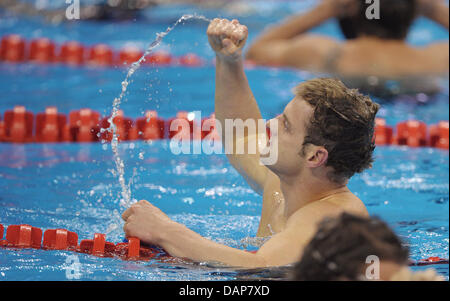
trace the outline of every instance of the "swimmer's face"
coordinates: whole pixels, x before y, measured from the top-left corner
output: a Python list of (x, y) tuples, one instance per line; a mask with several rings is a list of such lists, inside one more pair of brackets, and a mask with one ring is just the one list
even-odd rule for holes
[(307, 161), (309, 150), (302, 155), (303, 142), (307, 133), (307, 125), (309, 124), (313, 111), (313, 107), (300, 97), (297, 96), (286, 106), (282, 114), (273, 119), (278, 123), (278, 133), (271, 133), (270, 143), (278, 143), (278, 150), (277, 163), (266, 166), (278, 175), (294, 176), (300, 174), (305, 167), (309, 165)]

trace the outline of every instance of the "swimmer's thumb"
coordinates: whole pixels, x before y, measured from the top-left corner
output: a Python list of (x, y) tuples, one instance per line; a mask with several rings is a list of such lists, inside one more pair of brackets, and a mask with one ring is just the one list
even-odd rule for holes
[(232, 53), (236, 52), (237, 48), (235, 44), (229, 39), (227, 38), (222, 41), (222, 44), (224, 48), (228, 53)]

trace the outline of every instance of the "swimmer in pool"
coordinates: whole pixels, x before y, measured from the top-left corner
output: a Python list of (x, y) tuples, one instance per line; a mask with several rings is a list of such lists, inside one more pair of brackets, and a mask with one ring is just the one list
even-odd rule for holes
[[(408, 268), (409, 258), (409, 250), (387, 224), (377, 218), (366, 218), (344, 213), (336, 218), (326, 219), (320, 223), (317, 232), (306, 248), (301, 259), (293, 268), (291, 279), (302, 281), (364, 281), (371, 280), (414, 281), (444, 281), (443, 277), (437, 274), (433, 268), (425, 271), (413, 272)], [(376, 256), (378, 263), (374, 257), (370, 258), (368, 256)]]
[[(104, 21), (119, 20), (133, 20), (140, 17), (140, 11), (142, 10), (156, 5), (155, 0), (118, 0), (114, 1), (104, 1), (103, 3), (89, 4), (83, 4), (83, 1), (80, 2), (80, 20), (100, 20)], [(2, 0), (0, 4), (0, 8), (5, 9), (15, 14), (31, 16), (43, 16), (48, 22), (57, 23), (64, 21), (69, 21), (66, 17), (66, 6), (62, 9), (39, 9), (36, 5), (17, 0)], [(70, 2), (71, 5), (74, 2)]]
[[(448, 77), (449, 59), (449, 40), (433, 43), (423, 47), (415, 47), (408, 44), (405, 40), (411, 25), (418, 15), (431, 19), (448, 30), (449, 26), (449, 10), (442, 0), (380, 0), (380, 20), (366, 18), (366, 11), (373, 12), (365, 0), (323, 0), (313, 9), (305, 13), (291, 17), (281, 24), (272, 26), (262, 33), (250, 46), (245, 57), (257, 64), (292, 67), (314, 72), (331, 74), (339, 78), (348, 86), (373, 95), (383, 97), (391, 97), (399, 94), (434, 93), (439, 92), (439, 77)], [(347, 40), (342, 42), (326, 36), (309, 33), (308, 31), (330, 19), (336, 17)]]
[[(133, 205), (123, 213), (124, 231), (127, 237), (139, 237), (143, 242), (162, 246), (170, 255), (202, 262), (217, 262), (231, 266), (252, 267), (280, 266), (296, 262), (316, 230), (316, 225), (326, 217), (348, 212), (360, 216), (367, 217), (368, 213), (362, 201), (347, 188), (348, 181), (355, 173), (359, 173), (370, 167), (373, 161), (372, 153), (375, 147), (373, 140), (374, 118), (380, 106), (355, 90), (348, 89), (339, 80), (322, 78), (301, 83), (295, 90), (296, 97), (286, 106), (283, 113), (270, 121), (278, 124), (278, 133), (272, 133), (269, 143), (278, 145), (278, 159), (273, 165), (260, 165), (263, 154), (228, 154), (228, 159), (247, 181), (252, 188), (263, 196), (262, 211), (257, 237), (271, 236), (255, 254), (223, 245), (204, 238), (186, 227), (173, 221), (158, 208), (146, 201), (141, 201)], [(217, 120), (224, 125), (226, 119), (257, 120), (262, 119), (258, 105), (249, 86), (244, 70), (242, 51), (248, 35), (248, 29), (236, 20), (214, 19), (210, 24), (207, 31), (209, 42), (216, 55), (216, 75), (215, 112)], [(246, 132), (243, 138), (235, 142), (254, 143), (261, 138)]]

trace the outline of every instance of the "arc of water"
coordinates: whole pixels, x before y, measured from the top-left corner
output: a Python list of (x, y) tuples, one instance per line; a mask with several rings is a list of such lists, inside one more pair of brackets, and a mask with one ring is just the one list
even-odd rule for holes
[(118, 150), (118, 145), (117, 128), (113, 122), (114, 118), (117, 116), (120, 104), (127, 90), (131, 76), (139, 69), (142, 62), (145, 61), (145, 57), (151, 53), (154, 49), (160, 45), (164, 37), (169, 33), (180, 23), (186, 20), (193, 19), (204, 20), (202, 21), (211, 22), (207, 17), (187, 14), (176, 21), (172, 26), (168, 27), (166, 31), (162, 32), (156, 34), (156, 38), (150, 45), (139, 60), (131, 64), (131, 65), (123, 82), (121, 83), (122, 87), (120, 95), (114, 99), (113, 104), (112, 113), (109, 119), (108, 119), (110, 126), (106, 131), (112, 132), (113, 136), (111, 143), (111, 147), (114, 155), (114, 160), (118, 174), (119, 182), (122, 192), (121, 191), (122, 198), (120, 205), (126, 208), (131, 205), (131, 190), (129, 186), (127, 186), (124, 175), (125, 166), (123, 161), (120, 157)]

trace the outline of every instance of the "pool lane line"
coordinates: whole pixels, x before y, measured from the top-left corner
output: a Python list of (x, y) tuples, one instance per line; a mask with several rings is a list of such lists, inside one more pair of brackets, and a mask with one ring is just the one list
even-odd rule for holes
[[(110, 127), (111, 117), (101, 117), (99, 113), (88, 108), (72, 111), (67, 115), (58, 112), (56, 107), (47, 107), (44, 112), (35, 114), (26, 110), (25, 106), (17, 105), (11, 110), (5, 111), (3, 121), (0, 114), (0, 142), (25, 143), (83, 142), (110, 142), (113, 138), (111, 132), (106, 130)], [(195, 139), (194, 131), (200, 130), (201, 135), (197, 138), (221, 141), (214, 125), (203, 131), (205, 121), (211, 121), (215, 124), (215, 117), (214, 113), (210, 116), (199, 121), (191, 117), (192, 113), (182, 111), (178, 112), (174, 118), (164, 119), (159, 117), (157, 111), (151, 110), (146, 111), (145, 115), (134, 120), (125, 116), (122, 110), (118, 110), (113, 120), (118, 136), (119, 141), (149, 140), (170, 139), (176, 136), (187, 140)], [(386, 124), (386, 119), (376, 118), (374, 132), (374, 141), (377, 146), (388, 146), (392, 145), (414, 147), (430, 147), (449, 150), (449, 121), (440, 121), (435, 124), (428, 125), (421, 121), (413, 120), (402, 121), (393, 127)], [(182, 119), (187, 121), (190, 127), (190, 131), (184, 132), (182, 128), (175, 131), (169, 131), (173, 120)]]
[[(27, 224), (17, 225), (11, 225), (7, 227), (5, 240), (3, 240), (4, 226), (0, 223), (0, 247), (15, 250), (30, 248), (48, 250), (56, 250), (69, 251), (93, 255), (99, 257), (113, 257), (125, 260), (142, 261), (147, 261), (151, 259), (157, 259), (161, 261), (171, 261), (177, 259), (168, 254), (162, 249), (158, 247), (147, 246), (143, 246), (138, 238), (130, 237), (123, 241), (116, 244), (106, 241), (106, 235), (101, 233), (95, 233), (93, 239), (88, 239), (82, 240), (78, 245), (78, 235), (74, 232), (63, 229), (49, 229), (44, 232), (39, 228)], [(408, 265), (415, 266), (449, 264), (449, 259), (434, 256), (419, 260), (410, 260)]]

